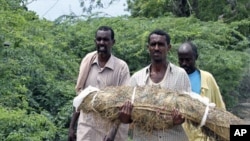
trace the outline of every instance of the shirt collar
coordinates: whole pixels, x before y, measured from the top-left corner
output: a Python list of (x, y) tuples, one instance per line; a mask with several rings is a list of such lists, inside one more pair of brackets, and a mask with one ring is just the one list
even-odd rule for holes
[[(169, 62), (167, 68), (167, 72), (173, 73), (171, 72), (174, 72), (172, 70), (173, 64)], [(149, 64), (146, 68), (146, 75), (149, 76), (150, 70), (150, 68), (152, 64)]]
[[(109, 68), (113, 70), (114, 70), (115, 61), (114, 63), (115, 57), (111, 54), (110, 58), (109, 59), (105, 65), (104, 68)], [(98, 54), (97, 56), (93, 62), (92, 65), (94, 64), (98, 64)]]
[(200, 72), (201, 82), (201, 88), (208, 89), (209, 89), (208, 84), (206, 80), (204, 72), (202, 70), (196, 69)]

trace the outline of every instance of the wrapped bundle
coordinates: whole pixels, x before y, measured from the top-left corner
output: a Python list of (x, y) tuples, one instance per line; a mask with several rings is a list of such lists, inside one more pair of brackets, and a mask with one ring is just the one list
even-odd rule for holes
[(86, 95), (86, 93), (78, 108), (82, 110), (87, 113), (89, 112), (93, 112), (100, 116), (104, 119), (115, 122), (118, 118), (119, 107), (123, 105), (126, 100), (131, 100), (133, 104), (133, 110), (132, 114), (133, 124), (138, 127), (142, 129), (146, 132), (150, 132), (153, 130), (162, 130), (171, 128), (173, 125), (171, 115), (173, 108), (177, 108), (189, 123), (196, 125), (198, 129), (203, 121), (203, 123), (201, 127), (205, 134), (208, 136), (216, 138), (218, 140), (229, 140), (229, 129), (231, 124), (244, 124), (244, 121), (226, 110), (222, 110), (215, 107), (211, 106), (212, 104), (205, 100), (197, 94), (192, 94), (165, 89), (157, 87), (146, 86), (144, 87), (116, 86), (118, 87), (107, 87), (99, 91), (93, 91)]

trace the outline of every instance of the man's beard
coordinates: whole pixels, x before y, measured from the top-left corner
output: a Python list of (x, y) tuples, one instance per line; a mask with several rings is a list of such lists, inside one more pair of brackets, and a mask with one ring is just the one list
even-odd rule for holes
[(162, 63), (164, 61), (161, 59), (155, 59), (154, 61), (157, 63)]
[(190, 67), (186, 66), (180, 66), (189, 74), (190, 74), (192, 69)]
[(163, 59), (158, 57), (157, 58), (153, 58), (154, 62), (157, 63), (162, 63), (163, 61)]
[(152, 56), (153, 61), (154, 59), (154, 62), (159, 63), (163, 62), (163, 59), (161, 57), (161, 53), (159, 52), (156, 53), (160, 53), (156, 56), (154, 53)]

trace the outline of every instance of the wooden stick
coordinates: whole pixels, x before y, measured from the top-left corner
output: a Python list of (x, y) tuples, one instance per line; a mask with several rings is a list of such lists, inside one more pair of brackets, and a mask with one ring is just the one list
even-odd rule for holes
[(110, 130), (109, 131), (107, 136), (105, 136), (103, 141), (114, 141), (115, 137), (117, 133), (117, 131), (121, 122), (119, 121), (121, 120), (116, 120), (114, 123), (114, 124)]

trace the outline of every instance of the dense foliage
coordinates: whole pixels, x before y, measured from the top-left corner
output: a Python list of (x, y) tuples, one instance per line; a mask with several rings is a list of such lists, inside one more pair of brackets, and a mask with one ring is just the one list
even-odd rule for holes
[(148, 54), (146, 50), (146, 40), (149, 32), (157, 28), (160, 28), (168, 31), (172, 38), (171, 43), (173, 47), (168, 57), (171, 62), (177, 64), (176, 50), (181, 43), (186, 40), (191, 40), (197, 44), (199, 48), (200, 57), (198, 63), (199, 67), (212, 73), (217, 81), (229, 111), (238, 101), (238, 99), (245, 99), (250, 97), (249, 89), (250, 51), (249, 53), (250, 39), (250, 21), (247, 19), (226, 24), (221, 21), (213, 22), (203, 22), (192, 16), (187, 18), (177, 18), (172, 16), (155, 18), (139, 18), (127, 17), (105, 18), (90, 18), (85, 20), (81, 20), (69, 18), (61, 19), (54, 22), (38, 19), (38, 16), (33, 12), (28, 11), (25, 7), (17, 5), (15, 0), (0, 0), (1, 7), (0, 8), (0, 63), (0, 126), (0, 140), (15, 140), (19, 141), (30, 140), (66, 140), (68, 130), (68, 126), (72, 111), (72, 101), (75, 95), (74, 89), (80, 61), (85, 54), (95, 49), (94, 42), (94, 34), (97, 27), (101, 25), (109, 25), (115, 29), (116, 44), (113, 48), (113, 53), (126, 61), (132, 74), (139, 69), (145, 66), (150, 62)]
[(0, 139), (2, 140), (11, 141), (15, 140), (16, 141), (35, 141), (50, 140), (54, 140), (55, 138), (56, 130), (57, 130), (54, 124), (54, 123), (49, 120), (44, 116), (40, 114), (35, 113), (29, 114), (28, 115), (26, 111), (18, 109), (16, 110), (7, 110), (5, 107), (4, 109), (1, 105), (0, 110), (1, 114), (0, 119), (0, 125), (1, 123), (0, 130)]
[[(203, 21), (213, 21), (222, 20), (225, 22), (229, 22), (236, 21), (248, 18), (250, 18), (250, 0), (126, 0), (126, 3), (123, 4), (126, 5), (126, 10), (130, 12), (132, 17), (145, 17), (149, 18), (166, 16), (171, 15), (178, 17), (188, 17), (193, 16)], [(100, 8), (105, 8), (121, 0), (80, 0), (80, 2), (84, 12), (88, 13), (92, 13), (93, 9)]]
[(223, 20), (226, 22), (228, 22), (240, 20), (250, 17), (250, 15), (248, 11), (250, 10), (250, 2), (247, 0), (191, 0), (159, 0), (155, 1), (141, 0), (127, 0), (128, 5), (128, 9), (131, 13), (131, 16), (136, 17), (160, 17), (166, 15), (170, 13), (178, 17), (188, 17), (192, 15), (196, 16), (195, 17), (204, 21), (217, 21), (218, 19)]

